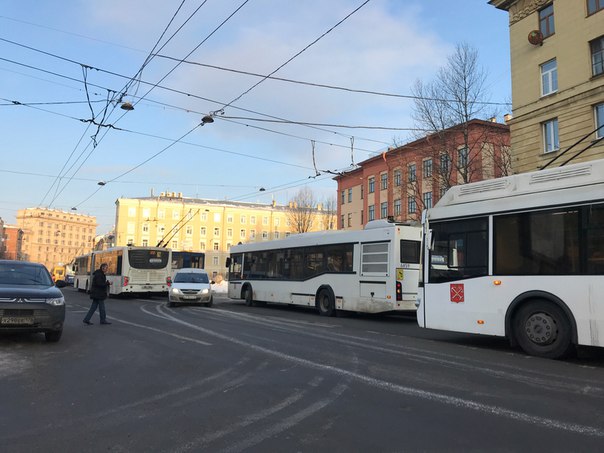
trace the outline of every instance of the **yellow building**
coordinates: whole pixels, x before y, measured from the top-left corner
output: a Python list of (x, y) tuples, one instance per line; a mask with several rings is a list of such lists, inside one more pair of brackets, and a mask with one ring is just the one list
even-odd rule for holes
[[(292, 225), (291, 207), (253, 203), (235, 202), (189, 198), (183, 197), (182, 193), (162, 192), (160, 196), (136, 198), (121, 198), (116, 201), (115, 245), (155, 246), (161, 244), (173, 250), (205, 252), (205, 268), (211, 276), (225, 274), (225, 262), (231, 245), (240, 243), (262, 241), (283, 238), (297, 231)], [(311, 232), (334, 227), (335, 212), (330, 214), (319, 207), (312, 212)]]
[(604, 0), (489, 0), (490, 4), (509, 13), (513, 109), (513, 119), (509, 121), (514, 170), (520, 172), (532, 171), (541, 168), (554, 158), (553, 166), (557, 166), (581, 151), (585, 150), (572, 161), (577, 162), (604, 157), (604, 140), (596, 143), (597, 139), (604, 138), (604, 127), (596, 131), (598, 127), (604, 125)]
[(23, 232), (21, 257), (25, 260), (42, 263), (50, 270), (54, 266), (70, 263), (76, 256), (91, 252), (96, 229), (96, 217), (44, 208), (28, 208), (18, 211), (17, 218), (18, 226)]

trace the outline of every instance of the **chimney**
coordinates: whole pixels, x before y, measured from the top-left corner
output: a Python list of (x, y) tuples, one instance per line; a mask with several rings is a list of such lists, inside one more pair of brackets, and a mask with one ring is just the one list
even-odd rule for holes
[(490, 119), (489, 117), (489, 122), (495, 123), (497, 120), (497, 118), (495, 117), (491, 117)]
[(506, 113), (503, 118), (504, 118), (504, 122), (507, 123), (512, 119), (512, 115), (508, 113)]

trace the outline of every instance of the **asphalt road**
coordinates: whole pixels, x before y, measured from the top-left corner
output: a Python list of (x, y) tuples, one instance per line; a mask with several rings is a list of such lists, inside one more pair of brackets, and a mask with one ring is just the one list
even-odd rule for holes
[(60, 343), (45, 343), (42, 335), (0, 335), (0, 452), (185, 452), (189, 451), (254, 452), (544, 451), (604, 451), (604, 350), (582, 349), (579, 358), (568, 361), (553, 361), (526, 356), (500, 339), (421, 330), (413, 317), (351, 315), (323, 318), (313, 311), (282, 306), (246, 307), (242, 302), (216, 297), (214, 307), (167, 307), (163, 299), (108, 299), (106, 308), (112, 325), (100, 326), (96, 314), (90, 327), (81, 323), (90, 302), (85, 295), (67, 287), (67, 325)]

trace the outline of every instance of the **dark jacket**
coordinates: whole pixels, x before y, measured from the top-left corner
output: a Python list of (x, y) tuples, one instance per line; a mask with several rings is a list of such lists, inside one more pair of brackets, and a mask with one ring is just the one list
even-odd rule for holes
[(107, 294), (108, 284), (105, 274), (98, 268), (92, 275), (92, 280), (90, 288), (90, 299), (96, 299), (103, 300), (107, 298)]

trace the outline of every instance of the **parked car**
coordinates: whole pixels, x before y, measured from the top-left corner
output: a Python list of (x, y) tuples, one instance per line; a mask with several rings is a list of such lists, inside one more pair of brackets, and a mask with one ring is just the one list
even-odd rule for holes
[(196, 268), (182, 268), (177, 271), (173, 277), (168, 297), (168, 306), (175, 306), (176, 304), (191, 303), (202, 303), (209, 307), (213, 305), (213, 297), (211, 289), (211, 283), (208, 275), (205, 270)]
[(22, 261), (0, 260), (0, 332), (44, 332), (47, 342), (57, 342), (61, 338), (65, 317), (65, 299), (59, 288), (66, 285), (62, 279), (55, 285), (48, 270), (41, 264)]

